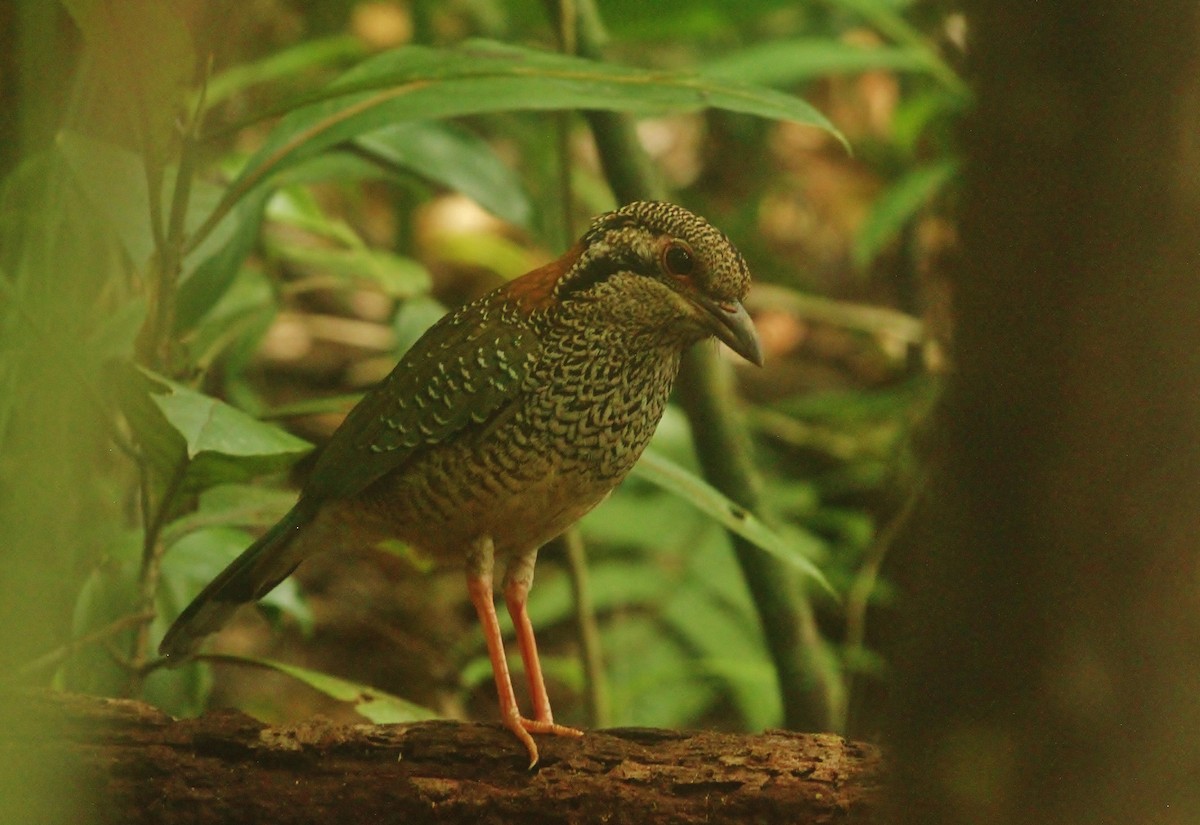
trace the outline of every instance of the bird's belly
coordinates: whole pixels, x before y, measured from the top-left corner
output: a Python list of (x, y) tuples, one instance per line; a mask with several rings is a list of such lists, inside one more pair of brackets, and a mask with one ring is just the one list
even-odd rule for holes
[(340, 535), (334, 544), (370, 544), (389, 538), (400, 539), (439, 565), (459, 564), (473, 542), (483, 536), (491, 537), (498, 556), (533, 550), (558, 535), (602, 501), (619, 479), (601, 478), (584, 466), (557, 467), (555, 462), (507, 469), (481, 466), (480, 462), (441, 452), (418, 471), (383, 478), (358, 498), (325, 506), (323, 516), (325, 536)]
[(534, 549), (559, 535), (602, 501), (611, 490), (611, 485), (599, 485), (582, 478), (549, 474), (525, 489), (522, 493), (475, 514), (468, 532), (492, 537), (497, 553), (506, 555)]

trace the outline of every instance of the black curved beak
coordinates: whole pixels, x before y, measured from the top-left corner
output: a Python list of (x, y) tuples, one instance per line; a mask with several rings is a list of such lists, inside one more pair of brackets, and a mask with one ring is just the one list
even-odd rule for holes
[(752, 320), (740, 301), (722, 302), (713, 301), (705, 296), (695, 296), (696, 302), (713, 321), (713, 333), (732, 350), (754, 364), (761, 367), (763, 363), (761, 344)]

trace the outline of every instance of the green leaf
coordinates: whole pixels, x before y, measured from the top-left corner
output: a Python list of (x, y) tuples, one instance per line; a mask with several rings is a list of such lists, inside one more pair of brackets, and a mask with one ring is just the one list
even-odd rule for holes
[(396, 337), (396, 353), (404, 353), (431, 327), (446, 313), (445, 307), (430, 295), (419, 295), (405, 301), (393, 321), (393, 326)]
[(429, 272), (418, 261), (382, 250), (361, 246), (341, 249), (292, 243), (277, 243), (271, 248), (276, 254), (308, 272), (353, 280), (363, 280), (373, 282), (388, 295), (398, 298), (407, 298), (428, 293), (431, 287)]
[(406, 170), (428, 180), (464, 194), (501, 219), (528, 228), (532, 207), (516, 175), (500, 161), (487, 143), (471, 132), (455, 124), (424, 121), (411, 121), (392, 124), (357, 137), (353, 144), (369, 158), (389, 169)]
[(245, 480), (256, 475), (284, 469), (312, 448), (309, 444), (277, 427), (263, 423), (216, 399), (195, 391), (141, 368), (125, 368), (119, 373), (123, 408), (148, 459), (164, 479), (183, 471), (183, 489), (201, 489), (221, 483)]
[[(224, 525), (207, 525), (185, 532), (173, 526), (165, 530), (165, 535), (176, 535), (176, 540), (169, 545), (162, 564), (163, 576), (171, 591), (172, 602), (169, 615), (175, 615), (230, 563), (250, 545), (253, 539), (248, 531)], [(304, 633), (310, 631), (313, 624), (312, 612), (301, 597), (293, 579), (287, 578), (261, 599), (261, 604), (293, 617)], [(195, 522), (199, 513), (190, 517)], [(204, 513), (211, 518), (213, 512)]]
[[(185, 536), (196, 531), (213, 527), (267, 528), (284, 516), (296, 502), (296, 492), (251, 484), (226, 484), (212, 487), (198, 494), (196, 509), (179, 517), (165, 526), (162, 532), (162, 540), (168, 548)], [(247, 534), (243, 533), (243, 549), (249, 542)], [(232, 560), (232, 554), (226, 561)]]
[(923, 50), (907, 46), (864, 47), (830, 39), (807, 38), (762, 43), (723, 56), (704, 65), (701, 71), (705, 76), (773, 86), (791, 86), (830, 75), (857, 73), (876, 70), (907, 71), (928, 70), (928, 61)]
[(713, 108), (812, 125), (845, 140), (821, 113), (801, 99), (769, 89), (706, 77), (645, 70), (487, 41), (471, 41), (453, 50), (411, 46), (381, 54), (360, 64), (321, 93), (299, 103), (281, 120), (229, 189), (222, 205), (209, 219), (215, 224), (240, 198), (278, 172), (327, 149), (403, 120), (426, 120), (501, 111), (599, 109), (647, 114)]
[(246, 393), (243, 372), (258, 350), (258, 345), (278, 313), (277, 296), (269, 276), (260, 268), (243, 265), (237, 272), (216, 304), (205, 310), (194, 327), (184, 339), (190, 363), (203, 373), (220, 358), (221, 371), (229, 398), (237, 400), (239, 406), (258, 413), (257, 396), (253, 402), (243, 401)]
[(439, 718), (437, 714), (426, 708), (372, 687), (280, 661), (263, 658), (228, 654), (207, 654), (202, 657), (203, 661), (221, 662), (267, 668), (287, 675), (334, 699), (352, 704), (356, 712), (376, 724), (398, 724)]
[[(542, 673), (547, 682), (561, 683), (570, 690), (579, 693), (584, 689), (585, 678), (580, 660), (576, 657), (569, 657), (549, 655), (541, 657), (540, 661)], [(493, 680), (493, 671), (490, 659), (486, 654), (469, 659), (459, 670), (459, 684), (463, 690), (471, 691), (486, 683), (491, 684)], [(509, 664), (510, 672), (514, 679), (524, 676), (524, 662), (519, 658), (514, 658)]]
[[(663, 621), (695, 651), (692, 667), (704, 667), (726, 687), (750, 729), (755, 730), (781, 723), (782, 715), (778, 684), (757, 623), (734, 621), (727, 609), (697, 588), (680, 588), (663, 611)], [(714, 664), (721, 661), (738, 664), (717, 673)]]
[(655, 618), (643, 615), (633, 615), (607, 625), (603, 633), (603, 647), (611, 664), (609, 673), (610, 699), (613, 723), (620, 726), (686, 727), (693, 723), (718, 697), (712, 681), (696, 678), (691, 666), (691, 659), (676, 639), (664, 632)]
[(884, 336), (910, 344), (921, 344), (925, 339), (924, 325), (921, 319), (891, 308), (828, 298), (824, 296), (806, 293), (776, 284), (755, 285), (755, 296), (762, 306), (770, 306), (773, 310), (786, 312), (802, 319), (816, 321), (876, 336)]
[(270, 251), (313, 276), (372, 282), (392, 297), (407, 298), (428, 293), (431, 287), (431, 279), (426, 268), (413, 259), (368, 246), (354, 230), (342, 220), (329, 217), (308, 188), (297, 186), (290, 186), (273, 193), (266, 212), (272, 223), (296, 228), (299, 232), (273, 233), (268, 245)]
[(682, 537), (689, 537), (697, 525), (707, 521), (704, 515), (683, 499), (661, 490), (647, 480), (633, 478), (627, 480), (593, 511), (584, 516), (580, 523), (588, 540), (613, 546), (656, 550), (677, 542)]
[(296, 75), (318, 68), (343, 64), (363, 57), (365, 53), (364, 44), (360, 39), (351, 35), (338, 35), (325, 38), (305, 41), (282, 51), (274, 52), (254, 62), (237, 64), (215, 76), (208, 84), (205, 96), (205, 108), (211, 110), (229, 97), (255, 85), (283, 80), (295, 80)]
[(92, 139), (65, 129), (56, 136), (56, 147), (91, 206), (97, 222), (106, 225), (120, 241), (122, 247), (135, 267), (144, 266), (154, 252), (154, 241), (149, 219), (150, 210), (143, 164), (138, 155), (106, 142)]
[[(191, 272), (185, 269), (176, 300), (176, 313), (175, 326), (178, 334), (193, 330), (211, 309), (226, 295), (236, 278), (241, 266), (258, 241), (268, 192), (264, 192), (239, 203), (229, 218), (230, 230), (228, 236), (218, 248), (199, 262)], [(193, 255), (193, 260), (200, 257), (211, 245), (206, 245), (198, 255)]]
[(960, 97), (966, 97), (970, 94), (967, 85), (941, 56), (937, 49), (920, 30), (902, 16), (898, 4), (889, 0), (825, 0), (831, 5), (842, 7), (858, 14), (885, 36), (902, 45), (918, 51), (923, 54), (930, 74), (948, 91)]
[(726, 686), (744, 721), (744, 729), (754, 731), (781, 726), (784, 722), (776, 670), (767, 658), (750, 660), (744, 657), (718, 656), (701, 657), (691, 666), (699, 675), (718, 681)]
[(791, 541), (786, 541), (751, 513), (730, 500), (706, 482), (655, 452), (647, 450), (633, 470), (634, 474), (654, 483), (686, 500), (716, 520), (729, 530), (776, 558), (791, 565), (812, 578), (827, 591), (834, 595), (833, 588), (812, 559), (820, 557), (824, 551), (824, 545), (814, 537), (798, 532)]
[[(80, 638), (130, 613), (138, 603), (137, 572), (141, 561), (141, 531), (129, 530), (116, 537), (88, 573), (77, 595), (72, 614), (71, 635)], [(128, 679), (128, 675), (102, 645), (89, 645), (76, 650), (65, 663), (63, 675), (65, 687), (71, 690), (109, 695)], [(113, 638), (119, 649), (127, 649), (135, 631), (131, 627)]]
[(169, 544), (162, 563), (163, 574), (184, 584), (187, 598), (192, 598), (205, 585), (214, 578), (253, 541), (251, 534), (245, 530), (226, 525), (205, 525), (182, 532), (178, 528), (166, 531), (173, 535), (174, 540)]
[(528, 272), (537, 266), (538, 262), (528, 249), (508, 238), (488, 233), (466, 232), (447, 232), (433, 238), (431, 251), (438, 261), (492, 270), (507, 280), (514, 279)]
[[(679, 574), (674, 571), (668, 571), (652, 560), (594, 559), (589, 564), (588, 576), (594, 609), (598, 614), (629, 607), (653, 607), (661, 604), (679, 584)], [(573, 620), (575, 607), (575, 597), (568, 577), (549, 572), (542, 574), (540, 570), (538, 584), (531, 592), (528, 608), (529, 615), (535, 627), (542, 628), (561, 622)], [(506, 612), (497, 616), (506, 638), (514, 634), (512, 619)], [(473, 642), (481, 648), (484, 643), (482, 633), (476, 630)]]
[(857, 234), (853, 249), (853, 257), (857, 266), (864, 267), (869, 264), (885, 245), (897, 236), (901, 230), (952, 177), (958, 170), (958, 163), (954, 161), (944, 161), (933, 165), (919, 168), (907, 173), (880, 197)]

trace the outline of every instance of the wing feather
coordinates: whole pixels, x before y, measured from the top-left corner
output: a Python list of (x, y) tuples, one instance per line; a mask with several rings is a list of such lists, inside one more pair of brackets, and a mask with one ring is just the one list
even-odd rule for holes
[(541, 344), (533, 331), (519, 321), (519, 311), (507, 305), (470, 304), (443, 318), (420, 338), (386, 378), (353, 408), (320, 455), (304, 491), (304, 497), (317, 500), (352, 497), (386, 474), (401, 467), (417, 453), (469, 431), (479, 430), (518, 401)]

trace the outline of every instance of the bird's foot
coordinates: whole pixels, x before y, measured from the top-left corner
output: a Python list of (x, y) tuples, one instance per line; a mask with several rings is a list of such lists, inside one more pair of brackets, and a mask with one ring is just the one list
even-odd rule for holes
[(531, 769), (537, 764), (539, 757), (537, 746), (531, 734), (548, 734), (562, 736), (579, 737), (583, 736), (583, 731), (555, 723), (551, 720), (544, 720), (530, 719), (514, 714), (505, 719), (504, 723), (524, 745), (530, 757), (529, 769)]

